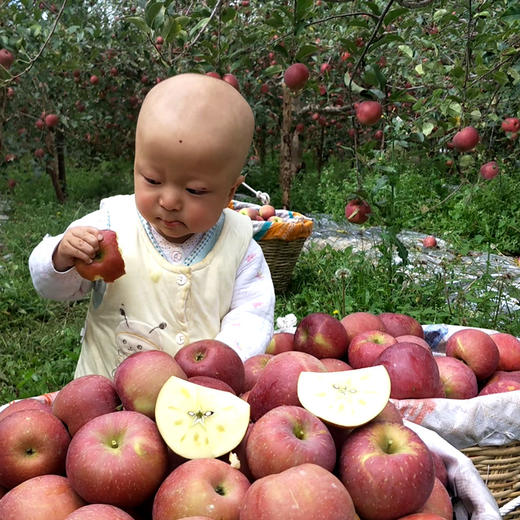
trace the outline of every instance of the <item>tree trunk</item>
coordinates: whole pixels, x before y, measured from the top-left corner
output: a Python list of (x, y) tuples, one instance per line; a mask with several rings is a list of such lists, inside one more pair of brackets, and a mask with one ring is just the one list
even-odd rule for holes
[(58, 152), (56, 143), (55, 132), (52, 130), (48, 130), (46, 137), (46, 144), (49, 158), (46, 163), (46, 171), (49, 175), (54, 188), (57, 200), (62, 204), (66, 199), (66, 195), (62, 185), (62, 179), (60, 179), (59, 160)]

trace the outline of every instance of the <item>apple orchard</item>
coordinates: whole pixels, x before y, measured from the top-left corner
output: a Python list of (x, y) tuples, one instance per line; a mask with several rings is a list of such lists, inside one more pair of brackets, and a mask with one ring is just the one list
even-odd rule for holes
[[(334, 187), (342, 214), (353, 224), (364, 224), (384, 207), (367, 184), (368, 172), (380, 174), (379, 188), (387, 188), (403, 164), (432, 165), (455, 184), (487, 186), (518, 170), (520, 9), (511, 1), (356, 0), (230, 1), (185, 2), (159, 1), (114, 2), (106, 0), (81, 2), (20, 0), (0, 3), (0, 183), (9, 190), (47, 177), (57, 201), (65, 204), (69, 190), (67, 173), (77, 167), (123, 172), (131, 169), (135, 120), (147, 91), (165, 78), (184, 71), (208, 74), (237, 88), (252, 106), (257, 123), (248, 167), (248, 182), (274, 194), (272, 204), (297, 211), (322, 211), (323, 207), (292, 208), (292, 192), (311, 164), (320, 175), (330, 163), (340, 164), (343, 175), (355, 178), (355, 188), (347, 194)], [(264, 353), (244, 361), (229, 346), (211, 339), (186, 345), (174, 356), (161, 351), (143, 351), (128, 357), (117, 367), (113, 380), (95, 374), (74, 379), (44, 395), (25, 398), (0, 408), (0, 520), (205, 520), (451, 520), (458, 490), (449, 477), (442, 442), (431, 443), (408, 423), (401, 403), (433, 400), (460, 403), (520, 390), (520, 340), (507, 332), (461, 329), (446, 340), (444, 355), (433, 355), (421, 322), (406, 313), (391, 312), (308, 313), (300, 306), (300, 320), (294, 330), (276, 332)], [(243, 211), (253, 219), (277, 222), (275, 206), (264, 204), (255, 212)], [(125, 276), (121, 263), (110, 274), (84, 270), (84, 278)], [(436, 237), (428, 234), (422, 241), (424, 248), (437, 248)], [(469, 487), (486, 492), (484, 481), (473, 476)], [(115, 258), (117, 243), (107, 234)]]
[[(311, 160), (319, 170), (334, 156), (357, 176), (357, 192), (343, 195), (345, 199), (365, 198), (364, 172), (381, 166), (380, 161), (425, 158), (463, 179), (476, 180), (481, 166), (496, 160), (496, 169), (484, 168), (481, 178), (490, 179), (514, 164), (518, 131), (518, 66), (517, 55), (519, 14), (507, 1), (442, 2), (442, 6), (430, 0), (404, 0), (371, 2), (304, 0), (285, 2), (218, 1), (193, 3), (164, 1), (130, 2), (91, 1), (79, 6), (66, 2), (4, 2), (0, 30), (0, 155), (4, 182), (9, 182), (8, 166), (21, 160), (28, 175), (49, 175), (59, 201), (67, 198), (67, 166), (120, 157), (131, 160), (135, 119), (144, 95), (157, 82), (170, 75), (188, 71), (215, 74), (237, 87), (254, 107), (257, 124), (250, 165), (262, 167), (276, 156), (270, 189), (281, 193), (279, 204), (291, 208), (291, 190), (296, 174)], [(455, 148), (454, 134), (469, 126), (477, 135)], [(291, 67), (296, 67), (292, 78), (282, 80)]]

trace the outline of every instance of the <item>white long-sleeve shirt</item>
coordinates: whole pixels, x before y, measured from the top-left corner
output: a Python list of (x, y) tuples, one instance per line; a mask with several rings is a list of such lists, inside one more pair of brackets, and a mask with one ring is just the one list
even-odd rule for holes
[[(243, 360), (263, 352), (271, 338), (273, 333), (274, 301), (274, 292), (268, 266), (258, 243), (252, 239), (237, 271), (232, 299), (229, 311), (222, 320), (220, 333), (214, 338), (225, 343), (235, 350)], [(52, 261), (52, 254), (64, 235), (46, 236), (35, 248), (29, 258), (29, 268), (35, 289), (42, 297), (59, 301), (71, 301), (86, 297), (91, 292), (94, 283), (84, 279), (72, 268), (64, 272), (55, 271)], [(161, 248), (163, 255), (172, 263), (181, 263), (193, 250), (201, 237), (196, 235), (184, 244), (170, 244), (154, 232), (154, 238)], [(90, 226), (100, 229), (106, 228), (106, 212), (101, 208), (73, 222), (69, 227), (78, 226)]]

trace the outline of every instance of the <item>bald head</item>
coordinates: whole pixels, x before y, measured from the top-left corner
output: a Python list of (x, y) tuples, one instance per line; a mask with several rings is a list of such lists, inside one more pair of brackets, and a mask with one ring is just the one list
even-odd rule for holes
[(151, 89), (143, 102), (139, 115), (136, 132), (136, 154), (141, 147), (148, 147), (157, 139), (169, 139), (172, 149), (193, 150), (193, 154), (210, 153), (216, 161), (228, 162), (233, 175), (239, 175), (248, 155), (254, 129), (254, 117), (250, 106), (237, 90), (224, 81), (200, 74), (182, 74), (164, 80)]

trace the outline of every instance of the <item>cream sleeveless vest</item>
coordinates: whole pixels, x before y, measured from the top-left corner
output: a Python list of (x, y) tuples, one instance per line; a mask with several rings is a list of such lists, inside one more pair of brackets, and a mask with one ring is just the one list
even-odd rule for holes
[(91, 299), (86, 321), (82, 347), (75, 375), (98, 374), (112, 378), (115, 369), (119, 363), (134, 352), (153, 349), (163, 350), (173, 355), (184, 345), (202, 339), (214, 338), (219, 332), (222, 318), (229, 312), (237, 270), (252, 238), (252, 226), (250, 220), (229, 209), (224, 210), (225, 220), (221, 233), (213, 248), (201, 262), (188, 266), (171, 264), (161, 256), (150, 241), (139, 219), (133, 195), (121, 195), (103, 200), (102, 208), (108, 211), (110, 229), (116, 231), (125, 266), (126, 274), (111, 284), (97, 283), (96, 292)]

